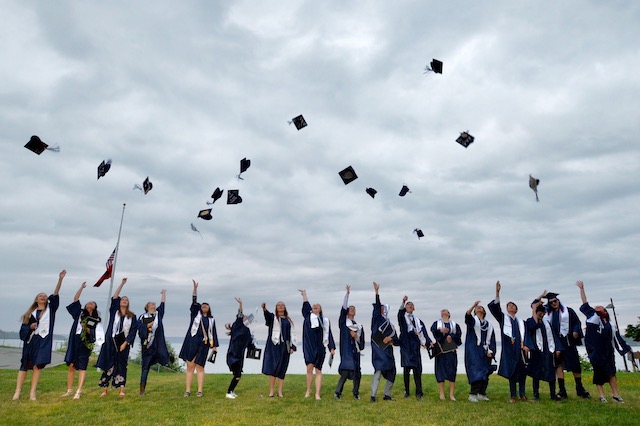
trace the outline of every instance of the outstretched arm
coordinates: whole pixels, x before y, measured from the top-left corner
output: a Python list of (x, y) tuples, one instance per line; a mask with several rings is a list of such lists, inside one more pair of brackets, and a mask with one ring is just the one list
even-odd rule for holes
[(404, 295), (402, 301), (401, 305), (400, 310), (404, 309), (407, 301), (408, 300), (408, 296), (406, 295)]
[(301, 294), (303, 298), (304, 303), (305, 302), (308, 302), (308, 299), (307, 294), (305, 289), (299, 289), (299, 291)]
[(467, 315), (471, 315), (474, 310), (480, 303), (479, 299), (478, 301), (474, 302), (474, 304), (468, 310), (466, 313)]
[(346, 293), (343, 302), (343, 309), (346, 310), (348, 309), (348, 303), (350, 292), (350, 285), (346, 285)]
[(378, 283), (374, 282), (373, 281), (373, 285), (375, 292), (376, 296), (377, 295), (379, 294), (379, 290), (380, 286)]
[(499, 298), (501, 287), (501, 286), (499, 279), (496, 283), (495, 290), (495, 298), (496, 302), (499, 302)]
[(56, 295), (58, 295), (63, 280), (66, 275), (67, 271), (63, 269), (59, 274), (59, 278), (53, 294)]
[(117, 288), (112, 297), (112, 299), (114, 299), (118, 298), (121, 291), (123, 287), (127, 281), (127, 279), (126, 277), (122, 279), (122, 281)]
[(584, 283), (581, 281), (577, 281), (576, 284), (580, 290), (581, 299), (583, 304), (585, 304), (587, 303), (587, 299), (586, 294), (584, 288)]
[(80, 287), (76, 293), (74, 297), (74, 302), (78, 301), (80, 298), (81, 294), (83, 290), (87, 286), (86, 281), (82, 283)]
[(238, 312), (241, 313), (243, 312), (243, 304), (241, 298), (236, 297), (235, 299), (238, 303), (239, 305)]
[(166, 289), (162, 289), (164, 290), (161, 290), (161, 303), (165, 303), (166, 301)]

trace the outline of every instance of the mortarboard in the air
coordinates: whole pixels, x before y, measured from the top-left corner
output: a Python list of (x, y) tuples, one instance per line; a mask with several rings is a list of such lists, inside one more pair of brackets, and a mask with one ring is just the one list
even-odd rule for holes
[(100, 177), (104, 177), (111, 167), (111, 159), (107, 159), (109, 160), (103, 160), (97, 169), (97, 179), (100, 179)]
[(353, 181), (357, 179), (358, 177), (355, 172), (355, 170), (351, 167), (353, 166), (349, 166), (343, 170), (339, 172), (339, 174), (345, 185), (346, 185)]
[(430, 64), (430, 67), (425, 67), (424, 73), (432, 72), (442, 74), (443, 65), (442, 61), (433, 58)]
[(424, 235), (424, 234), (422, 230), (417, 228), (412, 232), (416, 233), (419, 239), (425, 236)]
[(466, 131), (467, 132), (461, 132), (460, 136), (456, 139), (456, 143), (457, 142), (466, 148), (472, 143), (474, 142), (475, 138)]
[(218, 186), (214, 191), (211, 197), (214, 200), (211, 202), (207, 202), (208, 205), (210, 205), (214, 204), (217, 200), (221, 198), (222, 195), (224, 190), (221, 190)]
[(399, 196), (403, 197), (409, 192), (411, 192), (407, 186), (405, 185), (403, 185), (399, 194)]
[(547, 294), (543, 297), (549, 300), (551, 300), (556, 299), (559, 294), (557, 293), (551, 292), (547, 292)]
[(35, 153), (39, 155), (46, 150), (57, 152), (61, 151), (59, 147), (49, 147), (49, 145), (44, 142), (37, 136), (33, 135), (30, 139), (25, 145), (24, 147)]
[(242, 203), (242, 199), (239, 195), (239, 190), (228, 190), (227, 193), (227, 204), (237, 204)]
[(534, 192), (536, 197), (536, 201), (539, 202), (538, 191), (537, 193), (537, 188), (540, 182), (540, 180), (535, 178), (530, 175), (529, 176), (529, 186)]
[(289, 121), (289, 124), (294, 124), (297, 129), (298, 130), (300, 130), (308, 125), (302, 114), (298, 116)]
[(375, 198), (375, 196), (377, 193), (377, 191), (375, 189), (371, 188), (366, 188), (366, 192), (372, 197), (370, 198)]
[[(212, 218), (212, 217), (211, 213), (212, 209), (203, 209), (205, 210), (201, 210), (198, 215), (198, 218), (201, 218), (205, 220), (211, 220)], [(192, 230), (194, 227), (192, 223), (192, 225)]]
[(240, 162), (240, 174), (236, 176), (239, 178), (237, 179), (243, 180), (243, 178), (241, 176), (242, 173), (246, 171), (250, 166), (252, 161), (246, 158), (243, 158)]
[(148, 179), (150, 178), (148, 176), (143, 183), (143, 188), (144, 194), (147, 194), (151, 189), (152, 191), (153, 186), (152, 182)]

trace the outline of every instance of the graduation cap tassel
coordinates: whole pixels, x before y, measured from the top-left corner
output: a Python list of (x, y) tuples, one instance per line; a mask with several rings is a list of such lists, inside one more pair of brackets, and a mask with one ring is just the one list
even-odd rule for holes
[(192, 231), (196, 232), (200, 235), (201, 239), (203, 239), (202, 235), (199, 230), (195, 227), (193, 223), (191, 223), (191, 227)]
[(141, 191), (143, 190), (142, 186), (141, 186), (138, 184), (134, 184), (133, 190), (137, 190), (136, 189)]
[(47, 147), (46, 149), (50, 151), (56, 152), (60, 152), (60, 147), (57, 145), (53, 147)]

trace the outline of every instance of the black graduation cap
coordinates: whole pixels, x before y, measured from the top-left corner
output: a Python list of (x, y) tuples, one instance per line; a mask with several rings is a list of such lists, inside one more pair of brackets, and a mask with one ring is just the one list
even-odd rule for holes
[(405, 185), (403, 185), (399, 194), (399, 196), (403, 197), (409, 192), (410, 192), (409, 188)]
[(543, 297), (549, 300), (557, 299), (558, 293), (551, 292), (547, 292), (547, 294)]
[(148, 176), (143, 183), (143, 188), (144, 194), (147, 194), (151, 189), (152, 191), (153, 186), (152, 182), (148, 179), (150, 178)]
[(243, 177), (242, 179), (241, 174), (247, 170), (250, 166), (252, 161), (246, 158), (243, 158), (240, 162), (240, 173), (237, 177), (239, 178), (237, 179), (243, 180)]
[(536, 201), (539, 202), (537, 188), (540, 182), (540, 180), (535, 178), (530, 175), (529, 176), (529, 186), (534, 192), (536, 197)]
[(33, 135), (30, 139), (25, 145), (24, 147), (35, 153), (39, 155), (46, 150), (57, 152), (61, 151), (59, 147), (50, 147), (37, 136)]
[(228, 190), (227, 193), (227, 204), (237, 204), (242, 203), (242, 199), (239, 195), (239, 190)]
[(358, 177), (355, 172), (355, 170), (351, 167), (353, 166), (349, 166), (343, 170), (339, 172), (339, 174), (345, 185), (346, 185), (353, 181), (357, 179)]
[[(198, 218), (201, 218), (205, 220), (211, 220), (212, 218), (212, 217), (211, 213), (212, 209), (203, 209), (205, 210), (201, 210), (198, 215)], [(192, 231), (194, 227), (195, 228), (192, 223)], [(197, 228), (196, 231), (197, 233)]]
[(467, 132), (461, 132), (460, 136), (456, 139), (456, 143), (457, 142), (466, 148), (472, 143), (474, 142), (475, 138), (466, 131)]
[(440, 60), (434, 59), (433, 58), (430, 64), (430, 67), (425, 67), (425, 71), (424, 72), (425, 74), (432, 71), (432, 72), (442, 74), (443, 64)]
[(298, 130), (300, 130), (308, 125), (302, 114), (298, 116), (289, 121), (289, 124), (294, 124), (297, 129)]
[(371, 188), (366, 188), (366, 192), (372, 197), (370, 198), (375, 198), (375, 196), (377, 193), (377, 191), (375, 189)]
[(111, 167), (111, 159), (107, 159), (109, 160), (103, 160), (97, 169), (97, 179), (101, 178), (99, 177), (104, 177)]
[(424, 234), (422, 230), (417, 228), (412, 232), (416, 233), (419, 239), (425, 236), (424, 235)]
[(224, 190), (221, 190), (218, 186), (214, 191), (211, 197), (214, 200), (211, 202), (207, 202), (208, 205), (210, 205), (214, 204), (217, 200), (221, 198), (222, 195)]

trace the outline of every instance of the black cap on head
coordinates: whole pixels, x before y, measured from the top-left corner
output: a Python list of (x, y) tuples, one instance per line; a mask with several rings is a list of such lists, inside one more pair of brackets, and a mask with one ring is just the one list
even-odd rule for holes
[(351, 167), (353, 166), (349, 166), (343, 170), (339, 172), (339, 175), (343, 181), (345, 185), (346, 185), (353, 181), (357, 179), (358, 177), (355, 172), (355, 170)]
[(535, 178), (530, 175), (529, 176), (529, 186), (534, 192), (536, 197), (536, 201), (539, 201), (538, 192), (537, 193), (537, 188), (540, 182), (540, 180)]
[(377, 193), (377, 191), (375, 189), (371, 188), (366, 188), (366, 192), (372, 197), (370, 198), (375, 198), (375, 196)]
[(432, 59), (430, 66), (433, 72), (436, 73), (442, 74), (443, 66), (443, 62), (440, 62), (442, 61), (436, 59)]
[[(205, 210), (201, 210), (198, 215), (198, 218), (201, 218), (205, 220), (211, 220), (212, 218), (212, 217), (211, 213), (212, 209), (203, 209)], [(192, 223), (192, 231), (194, 227)], [(198, 231), (196, 230), (195, 230), (196, 232)]]
[(467, 132), (461, 132), (460, 136), (456, 139), (456, 143), (457, 141), (458, 143), (466, 148), (472, 143), (474, 142), (475, 138)]
[(303, 128), (307, 126), (307, 123), (302, 114), (298, 116), (292, 119), (293, 120), (288, 123), (291, 124), (293, 123), (297, 129), (297, 130), (301, 130)]
[(38, 136), (34, 135), (33, 135), (24, 147), (35, 153), (39, 155), (43, 152), (48, 148), (48, 145), (41, 140)]
[(153, 186), (152, 182), (148, 179), (150, 178), (148, 176), (143, 183), (143, 188), (144, 194), (147, 194), (151, 189), (152, 191)]
[(105, 161), (103, 160), (97, 169), (97, 179), (101, 178), (99, 177), (104, 177), (111, 167), (111, 159), (109, 159)]
[(413, 232), (416, 233), (419, 239), (423, 237), (424, 237), (424, 233), (423, 232), (421, 229), (415, 228)]
[(399, 196), (403, 197), (409, 192), (410, 192), (409, 188), (405, 185), (403, 185), (399, 194)]
[(207, 202), (208, 205), (212, 205), (213, 204), (219, 199), (220, 199), (223, 194), (223, 191), (225, 190), (221, 190), (218, 186), (214, 191), (211, 197), (214, 200), (211, 202)]
[(239, 195), (239, 190), (235, 189), (237, 190), (228, 190), (227, 193), (227, 204), (237, 204), (242, 203), (242, 199)]
[(558, 293), (550, 292), (549, 292), (544, 296), (547, 300), (551, 301), (549, 300), (557, 299)]

